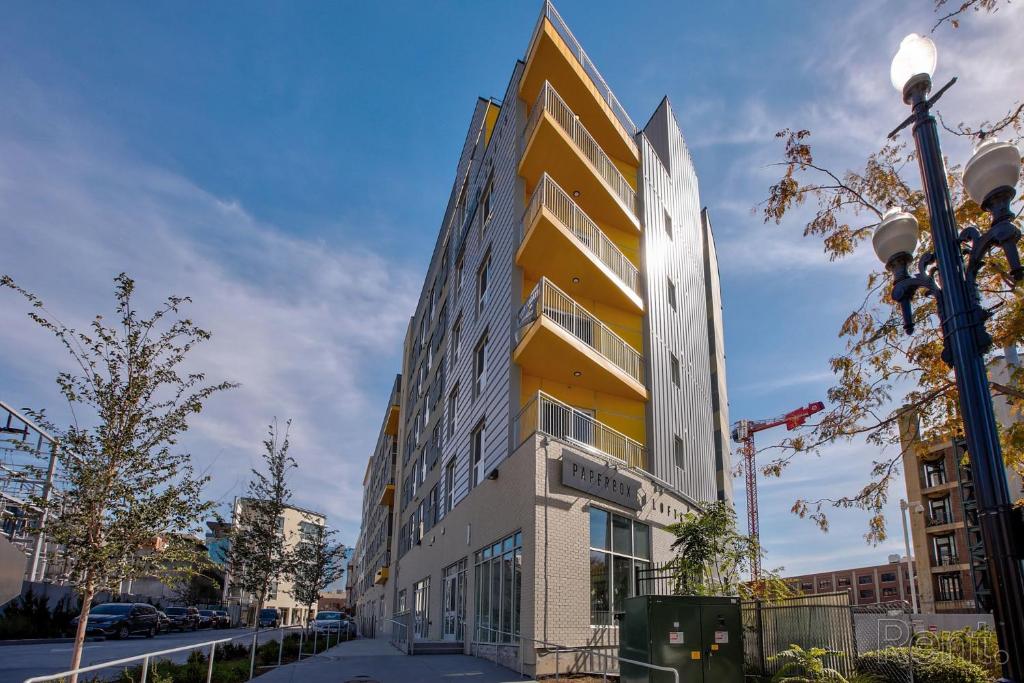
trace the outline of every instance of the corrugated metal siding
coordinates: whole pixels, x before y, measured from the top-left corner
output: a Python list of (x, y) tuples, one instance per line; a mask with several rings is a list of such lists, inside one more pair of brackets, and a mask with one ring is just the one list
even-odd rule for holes
[[(642, 248), (646, 303), (645, 340), (648, 386), (651, 396), (648, 409), (648, 446), (650, 471), (696, 502), (716, 499), (715, 451), (711, 404), (710, 365), (704, 261), (704, 239), (696, 175), (686, 146), (667, 101), (663, 101), (638, 139), (641, 153), (640, 190), (644, 231)], [(681, 386), (672, 383), (670, 356), (674, 353), (680, 360)], [(675, 436), (683, 439), (684, 467), (675, 465)], [(677, 306), (674, 311), (668, 301), (668, 279), (675, 281)], [(666, 233), (666, 214), (671, 221), (672, 237)]]
[(713, 413), (716, 444), (716, 476), (720, 499), (731, 501), (733, 497), (729, 408), (726, 379), (723, 317), (720, 280), (717, 253), (711, 223), (706, 207), (701, 213), (704, 236), (705, 279), (707, 298), (708, 334), (711, 351), (711, 366), (712, 374), (711, 389), (713, 397), (717, 394), (718, 410)]

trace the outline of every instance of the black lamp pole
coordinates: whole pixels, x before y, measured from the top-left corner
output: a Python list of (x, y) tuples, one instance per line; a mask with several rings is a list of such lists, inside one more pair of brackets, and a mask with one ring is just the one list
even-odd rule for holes
[[(983, 235), (970, 228), (958, 234), (935, 121), (929, 110), (933, 101), (928, 99), (930, 80), (909, 83), (904, 97), (912, 107), (913, 134), (930, 217), (934, 253), (924, 256), (920, 274), (910, 278), (905, 262), (895, 269), (893, 297), (902, 304), (909, 333), (913, 322), (908, 318), (910, 298), (918, 287), (926, 288), (937, 298), (945, 345), (943, 357), (954, 369), (979, 512), (979, 522), (986, 550), (996, 632), (1006, 660), (1003, 664), (1004, 680), (1024, 683), (1024, 536), (1019, 513), (1012, 507), (984, 358), (992, 342), (984, 327), (987, 314), (982, 308), (974, 277), (986, 252), (997, 245), (1007, 251), (1013, 273), (1019, 280), (1020, 266), (1015, 247), (1020, 234), (1012, 224), (1012, 215), (1007, 209), (1014, 190), (1005, 188), (984, 200), (984, 207), (994, 214), (993, 228)], [(938, 267), (939, 286), (923, 271), (933, 263)], [(961, 249), (964, 244), (973, 244), (966, 267)]]

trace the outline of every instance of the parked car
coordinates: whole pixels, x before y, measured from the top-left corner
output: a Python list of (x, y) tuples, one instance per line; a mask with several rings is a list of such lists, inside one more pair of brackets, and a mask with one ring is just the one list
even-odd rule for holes
[[(87, 619), (86, 634), (123, 639), (135, 634), (142, 634), (151, 638), (157, 634), (159, 626), (159, 618), (155, 606), (143, 603), (105, 603), (92, 608)], [(70, 629), (77, 629), (80, 617), (75, 617), (71, 622)]]
[(343, 615), (339, 612), (331, 611), (318, 612), (312, 623), (313, 631), (322, 634), (337, 634), (341, 629)]
[(231, 619), (228, 613), (223, 610), (214, 610), (214, 614), (215, 618), (214, 625), (217, 628), (231, 628)]
[(214, 627), (214, 612), (211, 610), (206, 609), (202, 610), (198, 610), (198, 614), (199, 618), (198, 625), (199, 628), (210, 628)]
[(279, 626), (280, 618), (279, 611), (275, 608), (265, 608), (260, 610), (258, 621), (259, 627), (268, 627), (275, 628)]
[(170, 631), (170, 620), (166, 613), (160, 610), (157, 610), (158, 621), (158, 625), (157, 629), (158, 633), (162, 633)]
[(183, 631), (193, 631), (198, 628), (199, 620), (199, 613), (197, 609), (193, 607), (169, 607), (164, 610), (170, 621), (169, 630)]

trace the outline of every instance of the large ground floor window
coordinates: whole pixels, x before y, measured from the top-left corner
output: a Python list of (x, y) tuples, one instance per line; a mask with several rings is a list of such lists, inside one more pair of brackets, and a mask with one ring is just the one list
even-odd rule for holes
[(591, 505), (590, 510), (590, 597), (592, 625), (615, 625), (614, 613), (624, 611), (624, 599), (635, 595), (636, 571), (650, 567), (651, 551), (651, 530), (648, 525)]
[(424, 639), (428, 638), (430, 621), (429, 608), (430, 577), (427, 577), (413, 584), (414, 633), (417, 638)]
[(520, 612), (522, 581), (522, 532), (517, 532), (475, 553), (474, 572), (475, 600), (475, 637), (477, 642), (494, 643), (509, 643), (517, 641), (520, 630)]

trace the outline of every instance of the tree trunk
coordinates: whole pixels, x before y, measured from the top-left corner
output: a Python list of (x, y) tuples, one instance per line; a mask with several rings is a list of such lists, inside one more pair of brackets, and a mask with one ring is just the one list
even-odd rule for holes
[[(83, 651), (87, 628), (88, 616), (91, 610), (91, 602), (95, 595), (95, 589), (90, 585), (82, 595), (82, 605), (79, 616), (79, 622), (77, 626), (72, 652), (70, 667), (71, 671), (79, 668)], [(78, 676), (77, 673), (73, 673), (70, 678), (70, 683), (77, 683)]]

